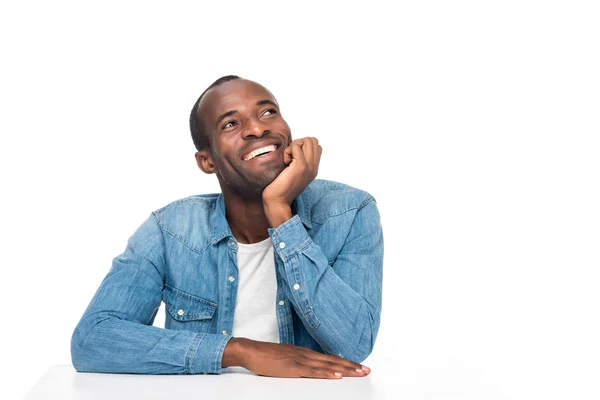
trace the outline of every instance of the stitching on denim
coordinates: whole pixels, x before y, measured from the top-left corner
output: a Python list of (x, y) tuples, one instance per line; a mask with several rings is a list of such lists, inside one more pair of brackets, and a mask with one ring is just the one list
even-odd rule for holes
[(191, 362), (191, 358), (196, 355), (197, 351), (197, 350), (200, 346), (201, 339), (204, 337), (200, 335), (202, 334), (197, 333), (188, 350), (185, 357), (184, 373), (189, 374), (191, 374), (191, 370), (190, 366)]
[[(303, 314), (305, 318), (314, 329), (317, 329), (320, 325), (320, 321), (316, 317), (313, 310), (313, 305), (307, 293), (306, 289), (305, 289), (302, 296), (306, 305), (306, 313), (303, 309)], [(307, 282), (304, 272), (304, 268), (298, 268), (298, 272), (303, 282)], [(305, 284), (303, 288), (306, 288)]]
[(215, 210), (218, 196), (214, 197), (214, 199), (209, 199), (201, 197), (191, 196), (186, 198), (185, 198), (174, 201), (154, 211), (156, 213), (162, 214), (163, 212), (172, 207), (185, 203), (190, 203), (194, 204), (203, 203), (208, 206), (210, 211)]
[[(342, 246), (342, 249), (352, 242), (353, 241), (357, 239), (357, 238), (348, 241), (348, 237), (356, 221), (356, 215), (354, 220), (353, 220), (349, 230), (348, 231), (345, 238), (344, 237), (344, 242)], [(375, 205), (376, 203), (375, 201), (372, 197), (370, 200), (363, 202), (363, 204), (356, 214), (357, 214), (372, 201)], [(354, 254), (352, 253), (345, 253), (348, 254)]]
[[(298, 290), (293, 290), (293, 294), (295, 297), (299, 305), (307, 304), (305, 307), (301, 307), (301, 311), (305, 321), (309, 323), (312, 328), (317, 329), (320, 324), (316, 318), (313, 313), (312, 318), (307, 315), (312, 312), (312, 306), (310, 302), (306, 293), (305, 280), (300, 270), (299, 265), (299, 257), (297, 252), (290, 257), (290, 270), (294, 282), (300, 284), (302, 289), (302, 296)], [(296, 260), (296, 265), (293, 265), (294, 259)], [(309, 308), (311, 309), (307, 312), (304, 310)]]
[[(287, 250), (281, 250), (281, 257), (284, 262), (294, 255), (296, 253), (300, 252), (304, 252), (311, 244), (312, 240), (307, 233), (306, 236), (302, 242), (298, 245), (294, 247)], [(278, 234), (276, 237), (277, 243), (282, 241)]]
[(345, 184), (340, 184), (342, 183), (332, 181), (324, 180), (319, 180), (320, 184), (321, 183), (328, 188), (332, 190), (338, 191), (341, 190), (347, 190), (351, 188), (351, 187)]
[(166, 304), (165, 308), (168, 313), (172, 319), (180, 323), (184, 323), (191, 322), (202, 323), (199, 321), (207, 321), (211, 320), (214, 316), (215, 308), (205, 306), (205, 310), (207, 310), (209, 314), (198, 312), (188, 312), (181, 316), (177, 315), (178, 307), (173, 306), (168, 303), (164, 303)]
[(284, 256), (284, 262), (289, 259), (290, 259), (299, 253), (302, 253), (310, 247), (311, 243), (313, 243), (311, 238), (307, 236), (300, 244), (293, 248), (288, 251), (282, 251), (282, 252)]
[[(164, 235), (162, 234), (162, 230), (160, 226), (158, 218), (154, 212), (151, 214), (154, 218), (154, 221), (156, 225), (156, 228), (161, 232), (162, 248), (165, 251), (162, 251), (162, 255), (163, 271), (164, 272), (164, 267), (166, 264), (166, 247), (164, 239)], [(164, 273), (162, 273), (161, 272), (157, 266), (151, 261), (149, 261), (152, 266), (154, 267), (158, 274), (162, 279), (164, 282)]]
[(212, 301), (186, 292), (176, 288), (168, 284), (165, 284), (165, 288), (167, 288), (173, 292), (176, 296), (180, 296), (198, 302), (205, 304), (216, 310), (218, 308), (218, 304)]
[(333, 217), (334, 217), (345, 214), (352, 211), (359, 209), (359, 208), (357, 205), (356, 207), (352, 207), (345, 210), (344, 211), (334, 212), (329, 213), (322, 216), (323, 219), (320, 221), (314, 221), (317, 223), (321, 225), (324, 224), (326, 218), (327, 219)]
[(222, 362), (222, 354), (224, 353), (224, 349), (229, 340), (226, 336), (221, 342), (219, 346), (217, 347), (215, 355), (213, 359), (214, 360), (214, 364), (213, 371), (216, 373), (220, 373), (222, 369), (222, 363), (220, 367), (219, 363)]
[(84, 347), (83, 346), (92, 332), (95, 332), (95, 327), (104, 322), (114, 317), (120, 319), (131, 321), (138, 321), (131, 316), (124, 313), (118, 312), (98, 311), (91, 313), (81, 319), (77, 326), (78, 327), (85, 321), (91, 317), (100, 314), (106, 316), (101, 320), (96, 322), (88, 331), (84, 338), (80, 339), (80, 346)]
[(285, 233), (294, 229), (296, 225), (300, 224), (300, 226), (303, 226), (299, 216), (295, 215), (290, 219), (289, 220), (284, 222), (280, 227), (276, 228), (275, 229), (276, 234), (278, 237), (285, 234)]
[(201, 250), (200, 251), (193, 248), (173, 233), (168, 230), (163, 228), (162, 230), (178, 241), (183, 245), (193, 252), (197, 254), (201, 254), (210, 246), (210, 242)]
[(312, 242), (312, 238), (308, 237), (298, 246), (298, 252), (302, 253), (309, 248)]
[(321, 220), (315, 220), (311, 221), (321, 225), (324, 224), (324, 220), (328, 218), (337, 216), (345, 214), (354, 210), (359, 210), (362, 208), (371, 201), (375, 201), (375, 199), (370, 195), (368, 195), (358, 206), (354, 206), (344, 210), (345, 211), (339, 211), (331, 212), (321, 216)]

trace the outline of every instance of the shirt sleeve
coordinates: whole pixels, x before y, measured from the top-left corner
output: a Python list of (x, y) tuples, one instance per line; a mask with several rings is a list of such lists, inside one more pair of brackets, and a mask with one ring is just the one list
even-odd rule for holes
[(285, 284), (284, 290), (309, 333), (316, 340), (326, 353), (333, 354), (358, 362), (364, 361), (372, 351), (379, 328), (381, 308), (383, 255), (383, 237), (379, 214), (374, 199), (370, 198), (356, 213), (349, 232), (338, 232), (347, 235), (346, 239), (332, 266), (319, 247), (311, 238), (297, 215), (276, 228), (269, 230), (277, 256), (276, 264)]
[(165, 249), (162, 233), (153, 214), (141, 226), (129, 240), (125, 252), (114, 259), (111, 270), (104, 279), (74, 331), (71, 342), (71, 353), (73, 365), (78, 372), (90, 372), (156, 374), (186, 374), (209, 373), (218, 374), (222, 372), (221, 365), (224, 349), (231, 336), (199, 333), (185, 330), (169, 330), (151, 326), (162, 299), (162, 292), (164, 287)]

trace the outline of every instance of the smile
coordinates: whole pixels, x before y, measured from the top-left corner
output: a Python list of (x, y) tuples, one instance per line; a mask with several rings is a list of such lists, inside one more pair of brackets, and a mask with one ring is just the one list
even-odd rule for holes
[(276, 150), (277, 149), (277, 145), (271, 145), (256, 149), (247, 154), (243, 156), (243, 161), (248, 161), (256, 157), (264, 155), (272, 152)]

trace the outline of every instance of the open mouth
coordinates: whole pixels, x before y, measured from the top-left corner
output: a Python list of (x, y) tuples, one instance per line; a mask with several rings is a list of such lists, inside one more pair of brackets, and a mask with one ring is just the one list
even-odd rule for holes
[(268, 154), (276, 150), (278, 146), (276, 145), (270, 145), (268, 146), (262, 147), (254, 150), (247, 154), (243, 156), (243, 161), (248, 161), (254, 158), (263, 156)]

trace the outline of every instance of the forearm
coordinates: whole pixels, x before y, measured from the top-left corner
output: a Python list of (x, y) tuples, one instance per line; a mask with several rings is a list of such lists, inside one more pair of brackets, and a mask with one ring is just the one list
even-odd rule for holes
[(380, 311), (380, 300), (376, 295), (370, 299), (345, 283), (328, 264), (326, 259), (319, 259), (317, 246), (313, 243), (298, 257), (293, 257), (281, 265), (280, 272), (285, 283), (285, 291), (300, 318), (304, 321), (304, 326), (326, 353), (338, 355), (356, 362), (362, 362), (371, 353), (379, 327)]
[(263, 205), (266, 217), (270, 227), (275, 229), (293, 217), (292, 213), (291, 208), (288, 204), (283, 204), (275, 202), (263, 201)]
[(101, 284), (73, 333), (71, 344), (72, 361), (77, 371), (152, 374), (177, 374), (220, 373), (223, 350), (231, 336), (199, 333), (183, 330), (168, 330), (151, 326), (164, 294), (165, 283), (164, 272), (164, 244), (161, 231), (151, 215), (129, 240), (125, 252), (113, 260), (112, 268)]
[(71, 354), (74, 367), (81, 372), (133, 373), (144, 374), (176, 374), (221, 373), (221, 361), (224, 349), (230, 336), (204, 334), (183, 330), (169, 330), (141, 324), (127, 319), (128, 317), (119, 313), (103, 311), (87, 315), (80, 322), (74, 332), (71, 344)]
[(275, 229), (270, 230), (271, 235), (277, 255), (277, 266), (280, 274), (285, 283), (284, 290), (310, 334), (326, 352), (342, 356), (357, 361), (362, 361), (372, 350), (379, 327), (381, 304), (381, 293), (383, 246), (379, 216), (374, 203), (356, 216), (354, 224), (357, 228), (350, 231), (344, 248), (337, 256), (335, 264), (331, 266), (320, 248), (314, 243), (297, 216)]

